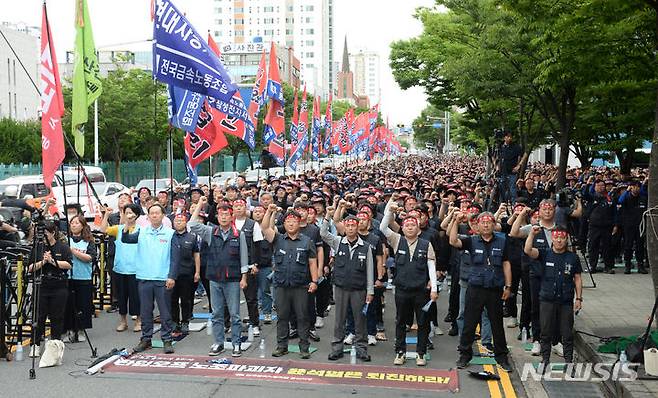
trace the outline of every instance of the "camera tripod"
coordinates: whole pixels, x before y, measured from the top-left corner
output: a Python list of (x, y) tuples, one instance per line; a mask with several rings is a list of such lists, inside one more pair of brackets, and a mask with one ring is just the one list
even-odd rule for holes
[(573, 237), (577, 236), (574, 230), (573, 223), (567, 220), (566, 227), (568, 231), (570, 237), (569, 244), (570, 248), (577, 254), (579, 250), (581, 256), (584, 261), (585, 269), (589, 275), (593, 286), (583, 286), (583, 288), (596, 288), (597, 286), (592, 274), (587, 254), (584, 250), (579, 239)]

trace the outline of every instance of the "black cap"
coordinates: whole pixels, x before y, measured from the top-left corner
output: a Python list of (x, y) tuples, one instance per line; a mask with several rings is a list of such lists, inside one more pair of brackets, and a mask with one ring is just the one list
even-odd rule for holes
[(203, 196), (204, 194), (203, 190), (200, 188), (197, 187), (195, 188), (190, 189), (190, 195), (195, 192), (196, 192)]

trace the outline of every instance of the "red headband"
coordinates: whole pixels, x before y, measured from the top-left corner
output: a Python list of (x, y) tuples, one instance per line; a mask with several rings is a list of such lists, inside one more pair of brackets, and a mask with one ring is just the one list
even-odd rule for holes
[(300, 219), (301, 218), (297, 215), (293, 213), (290, 213), (285, 216), (284, 220), (288, 220), (289, 218), (293, 218), (299, 221)]
[(566, 231), (559, 230), (555, 230), (551, 232), (552, 237), (555, 238), (559, 237), (566, 238), (568, 237), (568, 232)]
[(468, 213), (471, 214), (479, 214), (480, 212), (480, 210), (476, 207), (471, 207), (468, 209)]
[(356, 214), (356, 216), (357, 218), (363, 220), (368, 220), (370, 216), (369, 215), (368, 213), (361, 211)]
[(344, 223), (347, 224), (358, 224), (358, 220), (351, 218), (344, 220)]
[(413, 224), (418, 225), (418, 221), (415, 217), (409, 216), (403, 220), (403, 225), (407, 224), (408, 223), (415, 223)]
[(243, 199), (237, 199), (232, 202), (232, 205), (241, 204), (246, 205), (246, 201)]
[(421, 213), (415, 210), (411, 211), (408, 214), (409, 217), (417, 218), (421, 216)]
[(492, 215), (483, 213), (477, 219), (479, 223), (488, 221), (493, 222), (495, 221), (495, 219)]
[(552, 203), (546, 202), (541, 204), (540, 203), (540, 208), (554, 208), (554, 205)]

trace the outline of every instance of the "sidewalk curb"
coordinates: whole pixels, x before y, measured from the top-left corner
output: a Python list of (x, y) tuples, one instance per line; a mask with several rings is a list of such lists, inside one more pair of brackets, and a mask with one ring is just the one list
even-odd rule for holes
[[(640, 398), (656, 398), (640, 380), (632, 381), (619, 381), (607, 380), (601, 383), (602, 392), (609, 397)], [(581, 362), (604, 363), (608, 363), (616, 361), (616, 355), (598, 353), (597, 348), (600, 344), (598, 339), (594, 337), (575, 332), (574, 335), (574, 351), (582, 358)], [(575, 330), (592, 334), (590, 329), (577, 319), (574, 325)]]

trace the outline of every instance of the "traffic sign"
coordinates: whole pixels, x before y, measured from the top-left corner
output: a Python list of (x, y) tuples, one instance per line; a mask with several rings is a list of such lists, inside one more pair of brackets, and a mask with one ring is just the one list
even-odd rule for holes
[(438, 129), (443, 127), (442, 123), (440, 122), (436, 122), (432, 124), (433, 129), (434, 128), (437, 128)]

